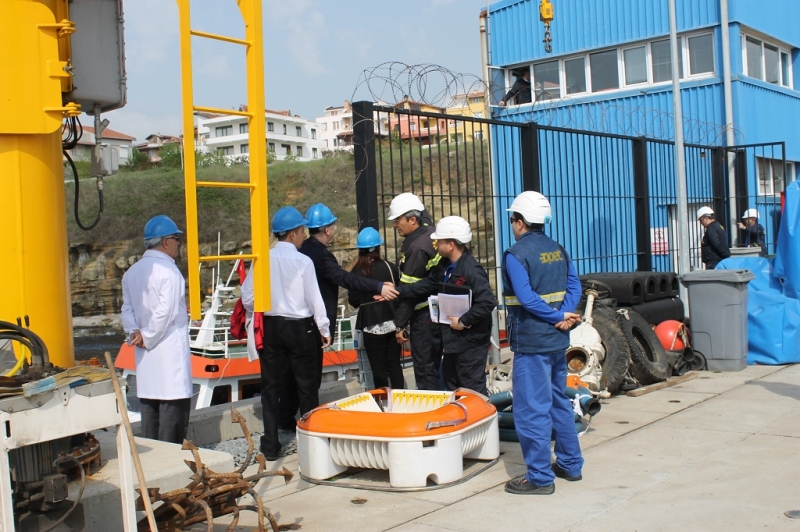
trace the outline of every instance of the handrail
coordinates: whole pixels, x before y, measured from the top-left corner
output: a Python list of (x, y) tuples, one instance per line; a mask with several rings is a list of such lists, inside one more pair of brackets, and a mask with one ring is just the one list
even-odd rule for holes
[(247, 46), (251, 44), (249, 41), (232, 37), (205, 32), (197, 30), (190, 30), (190, 34), (194, 36), (227, 42)]

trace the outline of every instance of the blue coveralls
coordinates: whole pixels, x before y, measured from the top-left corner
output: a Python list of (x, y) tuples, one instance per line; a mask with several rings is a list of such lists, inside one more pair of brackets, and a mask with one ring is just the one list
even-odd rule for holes
[(570, 476), (580, 476), (583, 460), (575, 428), (571, 403), (564, 393), (567, 374), (565, 353), (569, 343), (569, 332), (556, 329), (554, 325), (564, 319), (564, 312), (573, 312), (580, 299), (581, 285), (571, 261), (561, 246), (540, 231), (530, 231), (521, 235), (517, 242), (504, 253), (503, 264), (504, 294), (508, 315), (507, 324), (510, 346), (515, 355), (512, 378), (514, 394), (513, 403), (514, 422), (528, 470), (526, 480), (533, 486), (546, 486), (553, 483), (554, 477), (551, 467), (550, 441), (554, 438), (557, 463)]

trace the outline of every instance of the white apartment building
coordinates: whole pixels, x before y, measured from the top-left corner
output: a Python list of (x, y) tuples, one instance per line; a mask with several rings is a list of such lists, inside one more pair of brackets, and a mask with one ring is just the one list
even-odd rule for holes
[[(120, 166), (128, 163), (133, 153), (135, 137), (107, 128), (106, 128), (101, 139), (101, 144), (113, 146), (117, 150), (118, 162)], [(76, 147), (70, 151), (70, 156), (75, 160), (82, 160), (89, 161), (91, 158), (91, 153), (95, 146), (95, 142), (94, 127), (82, 126), (83, 134)]]
[[(310, 161), (322, 157), (323, 144), (320, 138), (321, 125), (297, 116), (292, 116), (290, 111), (278, 111), (266, 110), (267, 150), (274, 153), (275, 160), (284, 160), (289, 156), (299, 161)], [(197, 115), (197, 134), (196, 143), (197, 149), (215, 151), (229, 158), (242, 157), (249, 157), (248, 130), (248, 121), (246, 117), (231, 115), (209, 117)]]
[[(352, 152), (353, 148), (353, 114), (351, 105), (349, 101), (345, 101), (343, 106), (325, 108), (323, 117), (317, 117), (316, 122), (321, 126), (320, 136), (323, 145), (322, 149), (327, 151), (346, 150)], [(373, 117), (376, 135), (386, 136), (389, 130), (388, 125), (388, 115), (384, 113), (373, 112)], [(386, 102), (379, 102), (379, 105), (386, 105)]]

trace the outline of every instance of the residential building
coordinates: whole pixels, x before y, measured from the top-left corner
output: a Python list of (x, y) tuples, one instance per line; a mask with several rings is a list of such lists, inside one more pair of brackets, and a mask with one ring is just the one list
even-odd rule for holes
[[(288, 157), (300, 161), (309, 161), (321, 158), (323, 145), (319, 135), (321, 127), (316, 123), (291, 114), (289, 110), (278, 111), (266, 110), (266, 127), (267, 151), (273, 153), (276, 160), (284, 160)], [(235, 115), (223, 115), (209, 118), (198, 116), (196, 137), (199, 149), (212, 150), (230, 159), (249, 157), (248, 129), (249, 125), (247, 117)]]
[[(320, 134), (324, 150), (332, 151), (345, 150), (352, 152), (353, 148), (353, 115), (351, 103), (345, 99), (344, 105), (337, 107), (329, 107), (324, 110), (324, 116), (316, 118), (317, 123), (321, 125)], [(387, 114), (374, 111), (373, 116), (375, 135), (380, 136), (386, 136), (389, 128)], [(377, 105), (387, 105), (384, 101)]]
[[(389, 129), (392, 135), (397, 135), (402, 140), (415, 141), (423, 145), (431, 145), (447, 138), (447, 118), (433, 118), (426, 116), (419, 116), (411, 114), (403, 114), (393, 113), (389, 120)], [(406, 96), (403, 100), (393, 106), (396, 109), (401, 109), (426, 113), (444, 114), (445, 109), (424, 103), (412, 101)]]
[(146, 137), (146, 142), (135, 145), (135, 147), (138, 151), (147, 155), (151, 162), (159, 162), (161, 159), (159, 154), (161, 149), (168, 144), (176, 144), (180, 145), (182, 142), (182, 138), (178, 136), (164, 135), (160, 133), (154, 133), (156, 134), (151, 134)]
[[(455, 115), (477, 118), (488, 118), (485, 91), (480, 91), (472, 91), (468, 93), (457, 94), (453, 96), (451, 105), (446, 108), (446, 114)], [(483, 123), (466, 122), (455, 119), (449, 119), (447, 122), (447, 136), (450, 141), (463, 141), (468, 138), (478, 140), (485, 139), (488, 134), (488, 125)]]
[[(134, 147), (133, 142), (137, 139), (129, 135), (107, 128), (106, 128), (101, 139), (101, 144), (108, 145), (116, 148), (118, 155), (118, 161), (119, 165), (123, 165), (127, 164), (132, 155)], [(75, 148), (69, 151), (70, 156), (75, 160), (84, 160), (89, 161), (91, 158), (91, 153), (96, 144), (95, 131), (93, 127), (83, 126), (83, 133)]]
[[(705, 157), (709, 150), (688, 147), (700, 151), (694, 167), (687, 163), (690, 214), (701, 205), (714, 205), (720, 219), (736, 241), (736, 225), (746, 208), (756, 208), (767, 233), (769, 252), (773, 252), (780, 218), (780, 194), (788, 183), (797, 178), (800, 144), (797, 125), (800, 120), (800, 37), (794, 25), (800, 17), (800, 1), (782, 0), (760, 3), (743, 0), (676, 0), (677, 54), (684, 138), (687, 145), (720, 147), (722, 157)], [(538, 0), (503, 0), (490, 5), (484, 15), (490, 20), (489, 104), (494, 118), (554, 127), (589, 130), (634, 139), (640, 137), (670, 141), (675, 140), (669, 15), (668, 2), (647, 0), (562, 0), (554, 3), (556, 17), (552, 25), (552, 53), (544, 53), (544, 26), (538, 19)], [(560, 182), (567, 182), (576, 168), (619, 168), (618, 176), (629, 171), (628, 155), (620, 153), (603, 162), (588, 150), (580, 152), (571, 153), (539, 151), (543, 193), (557, 189)], [(675, 188), (660, 191), (662, 198), (650, 204), (655, 229), (673, 227), (676, 208)], [(517, 76), (529, 71), (533, 102), (521, 105), (498, 106)], [(519, 176), (497, 175), (498, 186), (518, 180)], [(562, 156), (562, 163), (550, 164), (556, 156)], [(706, 177), (712, 175), (723, 176), (715, 180)]]

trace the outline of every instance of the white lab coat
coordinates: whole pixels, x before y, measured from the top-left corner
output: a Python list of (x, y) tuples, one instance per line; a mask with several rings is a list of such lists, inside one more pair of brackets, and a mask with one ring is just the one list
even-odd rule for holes
[(124, 330), (129, 334), (138, 329), (143, 337), (145, 348), (135, 347), (137, 385), (137, 396), (141, 398), (163, 400), (185, 399), (192, 397), (191, 357), (188, 332), (188, 317), (185, 300), (185, 280), (170, 256), (158, 250), (147, 250), (139, 261), (124, 274), (122, 282), (123, 294), (122, 321)]

